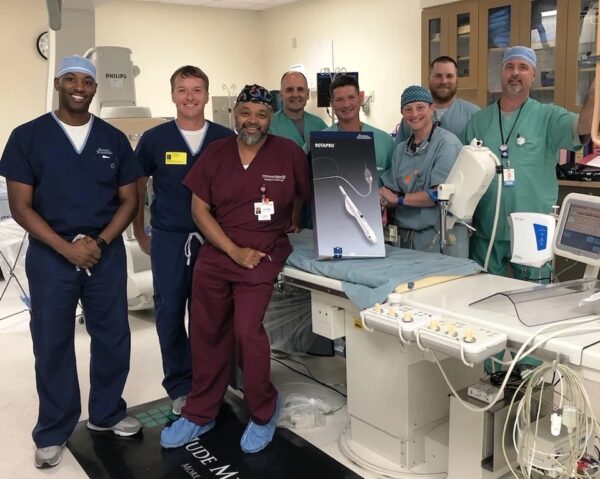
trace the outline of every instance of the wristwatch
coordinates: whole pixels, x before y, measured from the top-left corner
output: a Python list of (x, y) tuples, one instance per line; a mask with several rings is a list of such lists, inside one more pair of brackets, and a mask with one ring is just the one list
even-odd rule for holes
[(96, 243), (102, 253), (104, 252), (108, 245), (108, 244), (104, 239), (99, 236), (95, 238)]

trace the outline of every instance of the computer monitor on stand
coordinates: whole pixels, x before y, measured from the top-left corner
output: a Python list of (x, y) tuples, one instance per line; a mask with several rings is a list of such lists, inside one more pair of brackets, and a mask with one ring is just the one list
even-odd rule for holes
[(600, 197), (575, 193), (572, 193), (566, 196), (562, 204), (553, 250), (556, 255), (571, 259), (586, 264), (584, 278), (596, 278), (600, 270)]

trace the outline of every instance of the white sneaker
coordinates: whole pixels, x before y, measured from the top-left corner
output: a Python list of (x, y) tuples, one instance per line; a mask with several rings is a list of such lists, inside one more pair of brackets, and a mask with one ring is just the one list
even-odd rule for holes
[(35, 467), (39, 468), (50, 467), (54, 467), (61, 461), (63, 448), (65, 444), (61, 445), (51, 446), (41, 448), (37, 448), (35, 454), (34, 459), (34, 463)]
[(141, 422), (137, 419), (133, 417), (127, 416), (114, 425), (110, 427), (105, 427), (97, 426), (92, 423), (88, 420), (87, 423), (87, 428), (91, 430), (98, 431), (111, 431), (115, 434), (119, 436), (131, 436), (137, 433), (141, 430), (143, 426)]
[(186, 403), (187, 395), (182, 395), (177, 398), (173, 401), (172, 408), (172, 413), (179, 416), (181, 415), (182, 408), (184, 407)]

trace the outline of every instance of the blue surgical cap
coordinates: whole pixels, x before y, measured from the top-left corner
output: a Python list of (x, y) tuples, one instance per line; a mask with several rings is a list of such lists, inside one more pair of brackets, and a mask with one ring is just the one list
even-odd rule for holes
[(74, 72), (83, 73), (89, 75), (96, 82), (96, 69), (92, 62), (86, 58), (76, 55), (71, 56), (68, 56), (62, 59), (55, 77), (59, 78), (67, 73)]
[(433, 99), (430, 92), (426, 89), (420, 86), (416, 85), (412, 85), (405, 89), (401, 96), (401, 108), (405, 107), (404, 106), (414, 102), (425, 102), (429, 104), (433, 104)]
[(531, 65), (536, 69), (536, 64), (537, 60), (535, 52), (531, 48), (523, 46), (515, 46), (507, 49), (504, 54), (502, 61), (502, 65), (511, 60), (517, 59), (525, 61)]

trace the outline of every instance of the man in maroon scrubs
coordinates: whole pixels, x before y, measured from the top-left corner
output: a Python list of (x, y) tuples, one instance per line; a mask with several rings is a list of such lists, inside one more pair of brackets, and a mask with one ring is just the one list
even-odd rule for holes
[(192, 390), (182, 411), (182, 417), (161, 433), (161, 445), (166, 448), (180, 447), (212, 429), (228, 385), (234, 352), (243, 371), (244, 397), (251, 419), (241, 439), (241, 449), (247, 453), (255, 453), (265, 448), (272, 441), (281, 405), (281, 397), (270, 381), (270, 345), (262, 322), (276, 279), (292, 249), (286, 233), (291, 227), (294, 202), (299, 198), (309, 200), (310, 190), (306, 157), (300, 148), (290, 140), (268, 134), (272, 114), (270, 92), (257, 85), (246, 85), (238, 97), (234, 111), (238, 136), (212, 142), (186, 176), (184, 183), (192, 192), (192, 214), (207, 243), (201, 249), (194, 269), (191, 322), (193, 377)]

